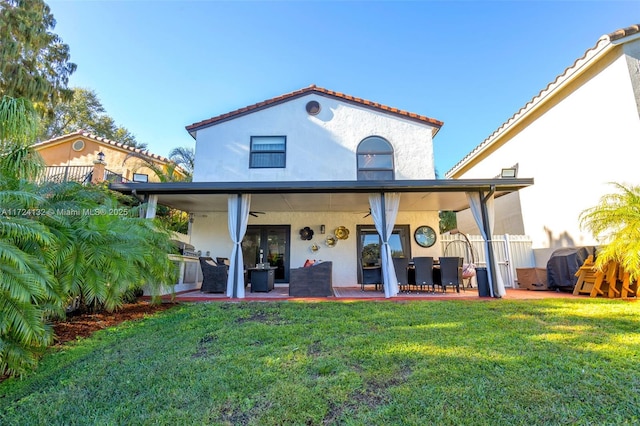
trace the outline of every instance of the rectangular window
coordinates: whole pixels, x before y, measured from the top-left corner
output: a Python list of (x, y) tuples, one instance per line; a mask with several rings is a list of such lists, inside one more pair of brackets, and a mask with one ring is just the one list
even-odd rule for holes
[(286, 164), (286, 136), (252, 136), (250, 144), (250, 168), (284, 168)]

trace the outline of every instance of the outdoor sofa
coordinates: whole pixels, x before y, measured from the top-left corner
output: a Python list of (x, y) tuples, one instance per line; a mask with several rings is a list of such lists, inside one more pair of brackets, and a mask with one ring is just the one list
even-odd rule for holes
[(332, 261), (318, 262), (311, 266), (296, 268), (290, 270), (289, 287), (289, 296), (296, 297), (325, 297), (333, 295), (332, 282)]

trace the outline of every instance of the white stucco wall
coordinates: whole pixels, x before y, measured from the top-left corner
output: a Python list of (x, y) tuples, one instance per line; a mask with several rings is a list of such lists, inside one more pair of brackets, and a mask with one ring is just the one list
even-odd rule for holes
[[(362, 213), (334, 213), (320, 212), (286, 213), (270, 212), (257, 218), (250, 217), (249, 225), (291, 225), (290, 268), (302, 267), (306, 259), (333, 261), (333, 287), (352, 287), (357, 285), (357, 248), (356, 225), (373, 225), (371, 218), (362, 218)], [(192, 229), (191, 244), (204, 253), (208, 250), (212, 257), (230, 257), (233, 246), (228, 231), (226, 212), (213, 212), (196, 215)], [(415, 243), (412, 235), (418, 225), (429, 225), (438, 230), (438, 212), (398, 212), (396, 225), (404, 225), (411, 224), (411, 256), (432, 256), (437, 257), (441, 255), (439, 242), (429, 248), (422, 248)], [(339, 240), (335, 247), (329, 248), (324, 243), (325, 237), (331, 234), (335, 228), (342, 225), (349, 229), (350, 235), (347, 240)], [(307, 226), (314, 230), (313, 240), (300, 240), (299, 230)], [(322, 246), (318, 252), (313, 252), (309, 249), (313, 242)], [(319, 229), (321, 224), (325, 225), (326, 233), (321, 235)]]
[[(503, 235), (507, 234), (514, 235), (521, 235), (525, 234), (519, 192), (514, 192), (495, 199), (494, 207), (496, 215), (493, 232), (494, 235)], [(480, 235), (479, 228), (469, 208), (457, 214), (457, 229), (466, 234)]]
[(640, 181), (637, 170), (640, 156), (640, 122), (626, 58), (620, 55), (611, 55), (599, 71), (582, 80), (575, 90), (562, 92), (554, 106), (515, 135), (504, 145), (459, 177), (464, 178), (475, 178), (498, 175), (502, 167), (509, 167), (517, 163), (519, 167), (518, 177), (534, 177), (534, 185), (519, 192), (525, 232), (533, 239), (533, 248), (555, 248), (563, 246), (592, 245), (596, 243), (591, 235), (580, 230), (578, 216), (583, 210), (597, 204), (601, 196), (614, 190), (607, 182), (617, 182), (638, 185)]
[[(196, 157), (193, 181), (222, 181), (226, 182), (269, 181), (357, 180), (356, 148), (364, 138), (375, 135), (383, 137), (390, 142), (394, 149), (395, 159), (395, 179), (431, 179), (435, 178), (431, 126), (404, 119), (315, 94), (310, 94), (296, 99), (223, 122), (198, 131), (196, 139)], [(250, 136), (286, 136), (286, 168), (249, 169)], [(311, 100), (317, 100), (321, 106), (321, 112), (315, 116), (308, 115), (304, 106)]]

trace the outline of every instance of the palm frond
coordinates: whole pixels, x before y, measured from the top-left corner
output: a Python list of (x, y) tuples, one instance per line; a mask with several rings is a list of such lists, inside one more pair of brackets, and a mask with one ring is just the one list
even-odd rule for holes
[(28, 144), (36, 139), (38, 131), (38, 115), (32, 104), (29, 100), (22, 98), (13, 98), (9, 96), (3, 96), (0, 100), (0, 147), (9, 142), (23, 144)]
[(601, 268), (609, 262), (614, 261), (622, 265), (626, 271), (630, 273), (632, 279), (640, 278), (640, 186), (628, 186), (618, 183), (611, 184), (616, 188), (617, 192), (603, 195), (598, 205), (583, 211), (580, 216), (580, 224), (583, 229), (590, 231), (593, 236), (605, 246), (598, 253), (596, 261), (596, 267)]

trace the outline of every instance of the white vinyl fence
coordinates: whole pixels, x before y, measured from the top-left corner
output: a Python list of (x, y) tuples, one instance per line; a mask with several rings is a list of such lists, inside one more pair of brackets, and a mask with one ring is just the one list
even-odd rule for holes
[[(517, 288), (516, 279), (516, 268), (529, 268), (535, 266), (535, 262), (531, 240), (528, 236), (520, 235), (506, 235), (493, 235), (490, 242), (498, 261), (498, 270), (501, 274), (506, 287)], [(462, 234), (445, 234), (440, 236), (440, 240), (443, 256), (463, 257), (465, 265), (472, 262), (478, 267), (486, 267), (486, 252), (484, 242), (481, 235), (468, 235), (469, 245)]]

